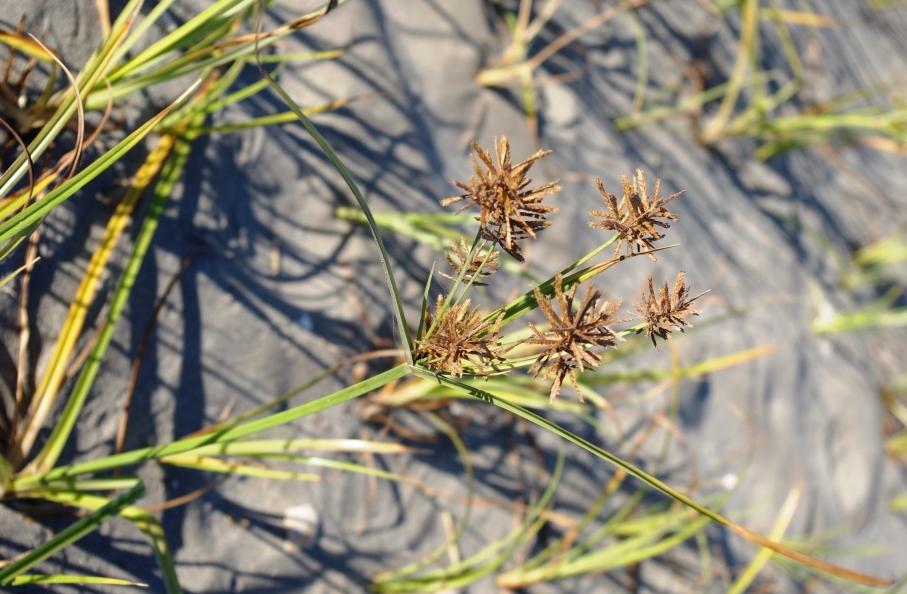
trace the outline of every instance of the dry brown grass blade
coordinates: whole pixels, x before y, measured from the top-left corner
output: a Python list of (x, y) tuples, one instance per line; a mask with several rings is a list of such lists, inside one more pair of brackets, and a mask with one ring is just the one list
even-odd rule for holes
[(29, 301), (31, 273), (34, 265), (38, 258), (38, 249), (40, 233), (40, 229), (36, 229), (29, 237), (21, 280), (20, 287), (18, 319), (19, 327), (19, 346), (17, 359), (16, 384), (14, 423), (18, 420), (18, 416), (26, 408), (26, 384), (30, 373), (29, 356), (30, 332), (31, 328), (29, 312)]
[(874, 587), (889, 587), (895, 584), (894, 580), (881, 578), (850, 570), (826, 561), (814, 558), (784, 546), (744, 527), (731, 522), (724, 525), (737, 535), (753, 543), (807, 566), (848, 581)]
[(587, 33), (613, 19), (624, 12), (634, 9), (646, 4), (649, 0), (627, 0), (616, 6), (610, 7), (590, 18), (578, 26), (564, 33), (554, 40), (533, 56), (528, 62), (533, 69), (539, 66), (558, 52)]
[(66, 177), (72, 177), (77, 170), (84, 146), (85, 119), (84, 106), (78, 83), (72, 73), (61, 59), (41, 42), (38, 38), (33, 35), (29, 34), (32, 40), (45, 51), (62, 70), (70, 83), (75, 95), (75, 102), (77, 110), (77, 122), (76, 141), (74, 149), (73, 157), (69, 172)]
[[(0, 31), (0, 43), (8, 46), (24, 54), (42, 61), (49, 62), (53, 60), (50, 54), (43, 45), (36, 44), (22, 33), (24, 26), (24, 16), (20, 21), (18, 26), (16, 32)], [(4, 79), (8, 79), (11, 72), (12, 64), (12, 59), (6, 62), (4, 74)]]

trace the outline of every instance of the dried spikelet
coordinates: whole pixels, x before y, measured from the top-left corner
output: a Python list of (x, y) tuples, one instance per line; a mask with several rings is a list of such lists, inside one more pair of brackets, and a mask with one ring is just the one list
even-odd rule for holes
[(469, 246), (461, 239), (452, 245), (450, 250), (445, 253), (445, 258), (452, 270), (454, 275), (449, 275), (443, 272), (439, 274), (453, 281), (465, 269), (463, 273), (463, 282), (481, 286), (486, 284), (483, 280), (491, 276), (497, 271), (499, 264), (499, 255), (497, 251), (477, 251), (471, 258)]
[(429, 369), (459, 377), (464, 374), (464, 364), (470, 364), (468, 372), (473, 375), (487, 375), (493, 371), (495, 365), (503, 361), (503, 350), (499, 343), (500, 324), (503, 314), (493, 321), (489, 321), (476, 309), (470, 309), (470, 300), (466, 300), (457, 305), (450, 306), (441, 313), (444, 300), (439, 294), (435, 308), (435, 313), (428, 321), (428, 327), (432, 327), (432, 317), (437, 318), (437, 324), (428, 336), (415, 340), (414, 359)]
[(684, 326), (691, 326), (686, 319), (699, 313), (692, 309), (692, 305), (702, 294), (690, 298), (690, 287), (685, 282), (685, 272), (679, 272), (675, 280), (673, 290), (669, 290), (669, 286), (667, 282), (656, 291), (653, 278), (650, 274), (641, 302), (636, 304), (635, 308), (645, 325), (637, 333), (645, 332), (651, 339), (653, 343), (657, 348), (656, 337), (667, 340), (672, 332), (678, 330), (683, 331)]
[[(649, 195), (644, 172), (639, 168), (632, 180), (622, 177), (623, 196), (619, 204), (615, 195), (607, 192), (602, 180), (596, 177), (596, 184), (608, 211), (592, 210), (589, 214), (602, 220), (589, 221), (591, 226), (616, 232), (618, 237), (615, 248), (615, 255), (619, 255), (623, 250), (627, 256), (654, 248), (654, 243), (665, 236), (659, 229), (668, 229), (676, 216), (664, 206), (681, 194), (681, 191), (664, 197), (660, 196), (661, 182), (657, 179), (652, 195)], [(654, 255), (649, 254), (650, 259), (655, 260)]]
[(573, 306), (578, 286), (574, 285), (565, 293), (562, 288), (562, 278), (558, 274), (554, 283), (556, 302), (560, 311), (556, 313), (551, 299), (542, 295), (537, 287), (534, 291), (535, 298), (547, 320), (549, 327), (545, 332), (530, 324), (530, 328), (534, 335), (528, 342), (544, 347), (531, 368), (531, 373), (553, 379), (549, 397), (553, 399), (558, 396), (565, 378), (569, 377), (581, 402), (583, 398), (577, 382), (576, 374), (597, 367), (601, 361), (600, 349), (615, 346), (619, 339), (608, 324), (618, 321), (612, 318), (620, 306), (620, 302), (603, 300), (600, 292), (594, 288), (588, 288), (578, 307)]
[(551, 224), (546, 219), (547, 214), (556, 211), (556, 207), (542, 204), (544, 199), (560, 190), (560, 185), (555, 181), (531, 189), (531, 179), (527, 177), (528, 171), (536, 161), (548, 155), (551, 151), (539, 150), (527, 159), (515, 165), (511, 161), (510, 147), (506, 136), (495, 140), (495, 159), (477, 143), (472, 143), (474, 174), (467, 183), (452, 182), (465, 193), (443, 199), (440, 203), (445, 206), (467, 200), (464, 209), (474, 205), (481, 209), (478, 218), (483, 238), (497, 243), (509, 254), (520, 262), (524, 260), (519, 241), (532, 237)]

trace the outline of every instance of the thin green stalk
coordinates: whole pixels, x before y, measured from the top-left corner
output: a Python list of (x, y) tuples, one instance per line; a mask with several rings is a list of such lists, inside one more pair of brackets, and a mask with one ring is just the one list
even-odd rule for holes
[(433, 262), (423, 289), (422, 302), (421, 300), (419, 323), (416, 334), (416, 341), (423, 337), (424, 326), (429, 314), (430, 302), (430, 292), (432, 282), (436, 268), (436, 262)]
[[(260, 71), (271, 87), (291, 110), (295, 113), (301, 124), (318, 145), (341, 176), (368, 220), (368, 225), (379, 251), (381, 263), (384, 269), (385, 278), (391, 297), (397, 325), (403, 344), (405, 359), (410, 365), (413, 361), (412, 352), (412, 339), (406, 318), (401, 298), (386, 249), (377, 224), (368, 204), (349, 171), (320, 132), (300, 107), (258, 62)], [(256, 59), (258, 59), (258, 48), (256, 44)]]
[(43, 575), (39, 574), (24, 574), (13, 578), (9, 585), (14, 587), (19, 586), (60, 585), (105, 586), (115, 586), (147, 588), (148, 584), (125, 579), (100, 576), (69, 574)]

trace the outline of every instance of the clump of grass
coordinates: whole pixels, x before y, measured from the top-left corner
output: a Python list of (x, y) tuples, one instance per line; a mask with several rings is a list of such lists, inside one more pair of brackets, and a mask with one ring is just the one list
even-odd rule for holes
[[(508, 40), (502, 52), (478, 72), (475, 80), (478, 85), (486, 87), (518, 87), (518, 100), (526, 116), (530, 129), (534, 134), (538, 129), (538, 86), (567, 77), (546, 77), (539, 73), (548, 61), (590, 32), (601, 27), (621, 14), (631, 13), (635, 9), (647, 4), (649, 0), (627, 0), (604, 8), (594, 15), (543, 44), (539, 43), (544, 37), (545, 28), (556, 15), (563, 4), (563, 0), (547, 0), (543, 3), (532, 0), (519, 0), (516, 11), (509, 9), (500, 2), (494, 2), (495, 8), (502, 14)], [(575, 78), (579, 74), (575, 72), (567, 75)]]
[(898, 272), (907, 258), (907, 244), (901, 231), (858, 249), (849, 260), (845, 260), (840, 280), (842, 288), (856, 296), (859, 290), (871, 289), (879, 297), (867, 305), (835, 308), (818, 287), (813, 287), (813, 298), (817, 311), (811, 330), (819, 334), (829, 334), (902, 327), (907, 326), (907, 307), (897, 304), (904, 294), (904, 278)]
[[(0, 41), (32, 58), (24, 72), (30, 72), (36, 60), (51, 65), (46, 86), (35, 103), (19, 102), (14, 123), (3, 122), (10, 138), (17, 140), (20, 151), (0, 178), (0, 260), (8, 264), (26, 239), (25, 264), (3, 280), (19, 282), (20, 322), (16, 395), (0, 400), (0, 501), (5, 504), (37, 499), (86, 510), (86, 516), (35, 549), (0, 564), (0, 584), (125, 584), (129, 581), (90, 575), (47, 575), (28, 573), (41, 562), (88, 534), (111, 517), (122, 516), (148, 537), (159, 563), (163, 585), (169, 593), (181, 591), (165, 534), (154, 515), (132, 504), (144, 493), (144, 485), (136, 477), (90, 476), (98, 472), (116, 472), (149, 459), (216, 473), (243, 474), (289, 480), (319, 480), (318, 474), (273, 469), (223, 457), (239, 455), (340, 469), (398, 481), (401, 477), (349, 462), (293, 454), (284, 442), (280, 448), (263, 442), (229, 440), (234, 449), (211, 452), (178, 446), (151, 455), (131, 452), (71, 474), (58, 463), (72, 432), (80, 426), (80, 414), (97, 377), (115, 327), (121, 317), (165, 207), (183, 173), (195, 138), (218, 130), (203, 126), (210, 116), (268, 87), (263, 83), (235, 86), (258, 46), (265, 47), (294, 30), (314, 23), (334, 6), (333, 2), (273, 31), (251, 37), (235, 33), (248, 16), (249, 0), (221, 0), (129, 58), (128, 52), (172, 4), (172, 0), (161, 2), (142, 20), (138, 21), (139, 0), (127, 2), (98, 48), (77, 77), (70, 73), (50, 48), (20, 30), (0, 35)], [(89, 181), (105, 173), (145, 139), (156, 135), (156, 144), (136, 170), (125, 195), (108, 222), (103, 239), (92, 255), (52, 350), (48, 365), (38, 371), (39, 383), (32, 392), (23, 380), (29, 374), (29, 276), (37, 261), (38, 235), (43, 220), (56, 208), (79, 195)], [(120, 132), (107, 126), (123, 101), (134, 93), (194, 73), (199, 79), (170, 104), (137, 127)], [(111, 258), (145, 194), (151, 202), (144, 219), (139, 220), (135, 243), (113, 292), (102, 300), (101, 283)], [(107, 303), (99, 328), (79, 353), (78, 341), (85, 342), (89, 310), (106, 299)], [(87, 134), (85, 112), (103, 109), (98, 126)], [(100, 155), (82, 169), (81, 156), (93, 144), (101, 145)], [(345, 445), (323, 443), (322, 451), (345, 452)], [(55, 89), (60, 70), (67, 76), (69, 88)], [(65, 130), (73, 130), (74, 144), (67, 151)], [(279, 118), (249, 123), (249, 127), (281, 122)], [(121, 426), (125, 426), (129, 402), (125, 402)], [(197, 447), (211, 440), (190, 441)], [(20, 183), (27, 172), (27, 186)]]
[[(899, 154), (907, 148), (907, 114), (902, 94), (893, 84), (873, 89), (858, 89), (824, 101), (805, 102), (806, 80), (803, 63), (792, 30), (806, 28), (817, 30), (849, 26), (818, 13), (780, 9), (759, 0), (746, 0), (741, 2), (702, 4), (721, 16), (739, 11), (740, 33), (735, 61), (727, 78), (691, 95), (678, 97), (674, 103), (641, 109), (615, 120), (616, 128), (624, 130), (653, 124), (674, 117), (692, 117), (696, 137), (706, 146), (714, 146), (724, 140), (736, 138), (753, 138), (760, 144), (755, 153), (758, 158), (767, 159), (789, 150), (832, 145), (853, 144)], [(771, 44), (778, 46), (786, 61), (785, 67), (760, 70), (762, 48)], [(874, 100), (875, 106), (865, 107), (867, 100)]]

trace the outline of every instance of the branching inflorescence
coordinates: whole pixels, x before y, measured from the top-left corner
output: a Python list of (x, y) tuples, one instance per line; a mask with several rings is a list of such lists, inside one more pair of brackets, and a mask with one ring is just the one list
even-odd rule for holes
[[(423, 327), (428, 329), (415, 340), (414, 362), (436, 372), (460, 377), (464, 375), (481, 376), (507, 372), (526, 364), (531, 375), (551, 380), (549, 395), (554, 400), (568, 380), (582, 401), (580, 374), (601, 365), (605, 349), (616, 347), (626, 334), (645, 332), (655, 343), (656, 338), (667, 339), (672, 332), (689, 325), (688, 318), (696, 313), (683, 274), (679, 274), (672, 292), (666, 285), (657, 292), (650, 276), (647, 291), (636, 308), (641, 324), (618, 331), (613, 326), (626, 321), (617, 318), (621, 301), (605, 299), (599, 288), (587, 287), (579, 300), (580, 285), (624, 258), (650, 253), (676, 218), (666, 205), (681, 193), (661, 196), (661, 183), (657, 180), (650, 195), (644, 173), (639, 169), (632, 179), (622, 178), (623, 195), (620, 201), (596, 178), (596, 184), (608, 210), (592, 210), (590, 226), (614, 232), (615, 259), (568, 275), (572, 268), (537, 286), (523, 298), (542, 313), (545, 324), (529, 324), (523, 336), (504, 346), (500, 336), (501, 326), (513, 320), (504, 306), (494, 314), (482, 315), (465, 296), (472, 285), (483, 285), (501, 264), (491, 244), (496, 244), (519, 262), (525, 260), (520, 242), (532, 238), (550, 224), (546, 217), (557, 209), (541, 202), (561, 189), (555, 181), (534, 187), (527, 173), (534, 163), (551, 152), (541, 149), (525, 160), (513, 165), (508, 140), (504, 136), (495, 141), (494, 156), (474, 142), (474, 174), (468, 183), (452, 182), (465, 193), (441, 200), (443, 206), (466, 202), (464, 208), (477, 207), (479, 228), (471, 247), (462, 237), (444, 255), (454, 274), (441, 274), (455, 283), (445, 298), (439, 296), (433, 312), (423, 311)], [(531, 352), (527, 357), (505, 358), (512, 349)]]

